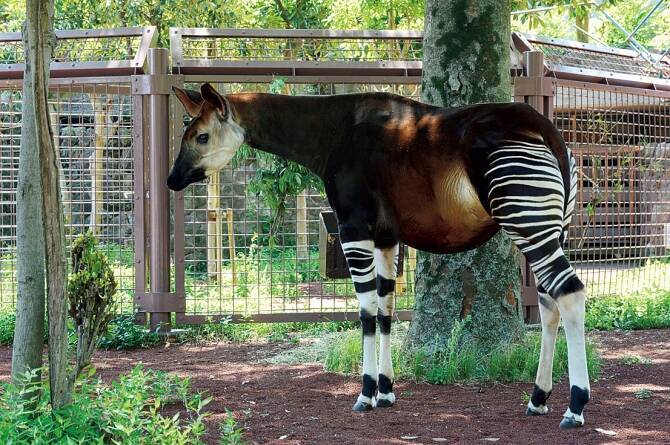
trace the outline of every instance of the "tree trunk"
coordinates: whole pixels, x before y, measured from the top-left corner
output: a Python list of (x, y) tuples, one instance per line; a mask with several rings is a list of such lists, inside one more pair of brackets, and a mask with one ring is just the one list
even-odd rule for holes
[[(520, 315), (520, 273), (518, 255), (509, 238), (500, 232), (491, 240), (479, 248), (456, 255), (434, 255), (422, 252), (418, 254), (416, 276), (416, 307), (408, 338), (409, 346), (422, 347), (431, 353), (446, 344), (455, 322), (472, 316), (465, 328), (464, 337), (489, 347), (513, 340), (522, 332), (523, 324)], [(435, 105), (451, 107), (480, 102), (509, 102), (511, 97), (509, 69), (510, 19), (510, 5), (508, 1), (490, 0), (427, 0), (425, 22), (422, 88), (424, 101)]]
[(589, 18), (589, 12), (588, 10), (582, 14), (578, 13), (575, 17), (575, 24), (578, 28), (577, 31), (577, 40), (580, 42), (589, 43), (589, 37), (588, 35), (590, 23)]
[(47, 285), (47, 298), (49, 334), (49, 374), (52, 407), (56, 409), (69, 402), (70, 386), (67, 371), (68, 360), (67, 311), (67, 302), (65, 294), (65, 260), (63, 215), (60, 188), (60, 161), (53, 142), (52, 128), (50, 124), (48, 102), (48, 68), (55, 39), (53, 28), (53, 2), (48, 0), (27, 0), (28, 33), (34, 33), (36, 38), (44, 48), (44, 57), (36, 59), (35, 82), (34, 111), (35, 109), (36, 143), (39, 148), (40, 164), (39, 176), (42, 194), (42, 235), (44, 242), (44, 251)]
[(53, 43), (43, 29), (41, 23), (42, 14), (36, 6), (36, 2), (27, 0), (27, 18), (23, 28), (23, 40), (26, 64), (23, 82), (22, 126), (17, 195), (17, 293), (16, 324), (13, 344), (12, 367), (12, 378), (17, 384), (27, 370), (38, 370), (35, 381), (40, 381), (39, 371), (42, 366), (42, 354), (44, 342), (45, 275), (44, 264), (44, 239), (42, 233), (42, 204), (40, 172), (40, 157), (39, 146), (46, 139), (50, 139), (50, 130), (43, 109), (46, 96), (46, 82)]

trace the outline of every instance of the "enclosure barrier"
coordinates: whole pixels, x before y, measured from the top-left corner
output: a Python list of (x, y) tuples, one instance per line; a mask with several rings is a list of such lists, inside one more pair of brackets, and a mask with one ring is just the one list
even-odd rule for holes
[[(134, 310), (133, 299), (136, 287), (132, 256), (135, 249), (133, 206), (134, 163), (133, 158), (133, 133), (137, 128), (131, 95), (130, 76), (143, 72), (149, 47), (157, 41), (155, 27), (136, 27), (107, 30), (79, 30), (57, 31), (58, 44), (50, 67), (49, 104), (54, 140), (62, 164), (61, 183), (67, 245), (80, 233), (90, 229), (97, 236), (102, 250), (108, 257), (118, 282), (117, 302), (119, 311), (128, 313)], [(20, 33), (0, 33), (0, 310), (14, 306), (16, 295), (16, 193), (20, 139), (22, 130), (21, 117), (22, 80), (24, 67), (23, 46)]]
[[(171, 193), (165, 185), (168, 168), (177, 152), (185, 116), (181, 104), (171, 96), (171, 86), (197, 87), (203, 82), (212, 82), (221, 92), (268, 91), (290, 94), (334, 94), (367, 91), (387, 91), (419, 99), (423, 37), (417, 32), (389, 31), (170, 29), (171, 66), (166, 49), (150, 49), (156, 39), (154, 27), (88, 31), (58, 31), (59, 45), (51, 67), (50, 98), (55, 139), (63, 165), (62, 185), (68, 240), (88, 228), (96, 232), (120, 282), (119, 299), (122, 312), (132, 312), (155, 328), (169, 329), (172, 319), (178, 323), (356, 320), (358, 306), (350, 280), (328, 268), (327, 263), (343, 265), (332, 229), (318, 230), (330, 210), (324, 195), (309, 173), (250, 149), (243, 149), (231, 165), (202, 184), (194, 184), (181, 193)], [(566, 251), (592, 296), (670, 290), (670, 147), (670, 66), (662, 61), (652, 65), (629, 51), (514, 33), (512, 50), (513, 100), (526, 102), (553, 121), (577, 159), (579, 174), (577, 204)], [(20, 92), (23, 60), (19, 33), (0, 35), (0, 306), (13, 306), (15, 295), (15, 197), (20, 131)], [(410, 320), (414, 301), (415, 251), (407, 248), (397, 289), (397, 319)], [(522, 266), (522, 299), (526, 321), (537, 321), (537, 294), (527, 264)]]

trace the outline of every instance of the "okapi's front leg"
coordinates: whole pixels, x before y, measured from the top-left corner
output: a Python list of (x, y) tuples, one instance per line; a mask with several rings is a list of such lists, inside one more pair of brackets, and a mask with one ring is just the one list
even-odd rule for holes
[(370, 239), (364, 239), (368, 234), (354, 227), (340, 226), (340, 234), (343, 251), (346, 258), (357, 297), (359, 301), (359, 313), (361, 322), (363, 351), (363, 384), (361, 392), (353, 407), (353, 411), (366, 411), (373, 408), (375, 396), (377, 389), (376, 334), (377, 295), (374, 256), (374, 242)]
[(391, 407), (395, 401), (395, 396), (392, 390), (394, 378), (391, 350), (391, 340), (390, 335), (392, 319), (395, 303), (395, 283), (397, 274), (398, 254), (398, 243), (391, 248), (375, 248), (375, 261), (377, 272), (378, 311), (377, 316), (380, 328), (379, 383), (379, 389), (376, 401), (376, 407)]

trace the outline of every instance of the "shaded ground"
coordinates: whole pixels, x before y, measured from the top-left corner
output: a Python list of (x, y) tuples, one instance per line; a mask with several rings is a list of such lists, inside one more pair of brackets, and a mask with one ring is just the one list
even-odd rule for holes
[[(543, 417), (524, 417), (524, 393), (530, 391), (531, 384), (502, 384), (436, 386), (403, 382), (396, 385), (399, 400), (393, 408), (361, 414), (349, 411), (359, 391), (358, 380), (324, 372), (320, 364), (280, 365), (259, 364), (258, 360), (291, 347), (287, 345), (265, 344), (222, 344), (202, 346), (173, 346), (137, 351), (100, 351), (95, 362), (104, 379), (109, 379), (141, 362), (152, 368), (173, 371), (182, 376), (190, 376), (194, 390), (207, 390), (215, 398), (208, 408), (214, 415), (208, 419), (207, 443), (217, 444), (218, 427), (226, 408), (235, 411), (241, 425), (246, 426), (248, 442), (262, 444), (383, 444), (488, 443), (509, 444), (532, 443), (555, 444), (670, 444), (670, 330), (603, 333), (597, 336), (604, 359), (602, 377), (592, 385), (593, 400), (586, 408), (587, 425), (579, 431), (560, 431), (557, 426), (568, 403), (568, 384), (564, 382), (557, 385), (551, 399), (551, 412)], [(10, 369), (10, 349), (3, 347), (0, 351), (0, 379), (7, 379)], [(628, 365), (623, 363), (622, 357), (638, 356), (650, 362)], [(637, 399), (636, 392), (644, 388), (651, 390), (651, 398)]]

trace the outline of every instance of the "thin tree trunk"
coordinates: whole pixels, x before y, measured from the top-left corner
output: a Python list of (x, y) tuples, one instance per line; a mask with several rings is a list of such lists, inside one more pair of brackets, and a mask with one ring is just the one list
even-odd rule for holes
[[(520, 273), (518, 257), (510, 240), (500, 232), (490, 241), (477, 249), (454, 255), (435, 255), (419, 252), (417, 256), (416, 285), (416, 304), (414, 318), (408, 337), (409, 345), (435, 351), (447, 343), (455, 322), (471, 315), (471, 321), (465, 328), (464, 336), (485, 346), (492, 347), (516, 338), (523, 328), (520, 312)], [(509, 70), (510, 4), (504, 0), (427, 0), (424, 37), (424, 54), (422, 87), (423, 100), (436, 105), (452, 107), (479, 102), (509, 102), (511, 97)]]
[(48, 38), (48, 33), (43, 30), (42, 20), (43, 16), (35, 1), (27, 0), (27, 18), (23, 28), (23, 39), (26, 64), (23, 83), (22, 127), (17, 196), (17, 291), (16, 324), (13, 344), (12, 367), (12, 378), (17, 384), (27, 370), (38, 370), (35, 381), (39, 381), (44, 341), (45, 276), (44, 263), (44, 239), (42, 233), (42, 204), (40, 170), (40, 144), (51, 137), (48, 121), (48, 113), (43, 112), (46, 95), (46, 82), (53, 41)]
[(68, 359), (67, 354), (68, 343), (67, 330), (67, 301), (65, 295), (65, 261), (63, 216), (60, 186), (60, 161), (53, 142), (52, 128), (50, 124), (48, 104), (48, 65), (51, 59), (51, 51), (55, 42), (53, 27), (53, 2), (48, 0), (27, 0), (26, 4), (28, 13), (29, 33), (34, 32), (45, 49), (45, 56), (38, 61), (40, 69), (36, 69), (35, 94), (34, 98), (36, 131), (40, 158), (40, 181), (42, 193), (42, 225), (47, 285), (47, 300), (49, 328), (49, 375), (52, 407), (56, 409), (68, 403), (70, 394), (70, 385), (67, 372)]
[(589, 41), (589, 37), (588, 35), (590, 23), (589, 17), (589, 13), (588, 11), (582, 14), (577, 14), (575, 17), (575, 25), (578, 27), (577, 32), (577, 40), (581, 42), (588, 43)]

